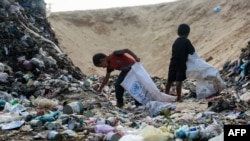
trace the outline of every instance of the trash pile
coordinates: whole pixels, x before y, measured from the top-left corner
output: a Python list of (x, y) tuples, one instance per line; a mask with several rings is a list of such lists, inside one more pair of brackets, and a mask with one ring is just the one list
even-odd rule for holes
[[(155, 140), (159, 141), (184, 140), (211, 140), (215, 137), (220, 137), (223, 133), (223, 125), (228, 124), (250, 124), (250, 112), (248, 109), (250, 102), (249, 82), (250, 70), (249, 62), (250, 48), (250, 42), (247, 47), (242, 49), (242, 53), (237, 61), (231, 62), (226, 62), (223, 68), (220, 72), (227, 86), (222, 92), (207, 99), (201, 100), (196, 99), (195, 88), (195, 82), (186, 80), (184, 84), (185, 93), (183, 103), (193, 101), (207, 104), (207, 110), (203, 111), (198, 109), (178, 111), (167, 109), (164, 102), (149, 102), (147, 105), (136, 107), (133, 102), (134, 100), (127, 91), (124, 95), (125, 105), (122, 109), (114, 106), (116, 103), (113, 84), (118, 76), (113, 76), (100, 95), (95, 92), (104, 77), (98, 75), (88, 76), (84, 75), (79, 68), (75, 66), (65, 53), (60, 49), (59, 44), (52, 29), (46, 18), (46, 3), (42, 0), (0, 0), (0, 48), (1, 52), (0, 59), (0, 140), (41, 140), (68, 141), (72, 140), (99, 141), (148, 141)], [(166, 80), (156, 77), (152, 77), (159, 90), (164, 91), (165, 84)]]

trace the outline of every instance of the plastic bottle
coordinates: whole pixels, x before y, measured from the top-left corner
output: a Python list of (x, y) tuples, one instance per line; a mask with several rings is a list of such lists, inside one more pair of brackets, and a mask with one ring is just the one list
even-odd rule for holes
[(187, 125), (183, 125), (182, 127), (175, 131), (175, 134), (176, 138), (186, 139), (188, 136), (189, 127)]
[(186, 139), (192, 140), (200, 138), (200, 133), (202, 126), (200, 125), (201, 126), (196, 126), (188, 127), (187, 125), (183, 125), (182, 127), (175, 132), (175, 135), (177, 138)]
[(194, 127), (189, 127), (188, 135), (188, 139), (194, 140), (192, 139), (198, 139), (200, 136), (200, 132), (201, 128), (198, 126), (192, 126)]

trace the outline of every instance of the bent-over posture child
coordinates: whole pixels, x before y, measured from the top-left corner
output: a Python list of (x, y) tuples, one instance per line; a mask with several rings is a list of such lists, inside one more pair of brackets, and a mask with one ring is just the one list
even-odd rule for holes
[[(139, 62), (140, 60), (131, 50), (127, 49), (123, 49), (121, 50), (117, 50), (113, 52), (109, 55), (105, 55), (104, 53), (98, 53), (93, 56), (93, 62), (96, 67), (101, 67), (106, 68), (106, 74), (103, 81), (102, 81), (101, 85), (98, 89), (98, 90), (96, 91), (101, 92), (104, 86), (108, 83), (111, 73), (112, 72), (115, 70), (121, 71), (116, 81), (115, 86), (115, 91), (117, 103), (116, 106), (120, 108), (124, 106), (123, 95), (125, 89), (120, 85), (131, 68), (131, 67), (135, 62)], [(141, 104), (137, 101), (135, 99), (135, 104), (136, 106), (140, 106)]]

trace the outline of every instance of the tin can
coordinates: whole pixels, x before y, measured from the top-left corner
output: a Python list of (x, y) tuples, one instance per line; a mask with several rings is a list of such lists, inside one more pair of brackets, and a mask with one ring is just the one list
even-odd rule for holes
[(34, 127), (39, 127), (43, 126), (43, 122), (39, 120), (34, 120), (36, 119), (30, 121), (30, 125)]
[(64, 106), (63, 109), (63, 113), (66, 114), (71, 114), (76, 113), (81, 114), (84, 110), (84, 106), (82, 102), (74, 102), (70, 103)]

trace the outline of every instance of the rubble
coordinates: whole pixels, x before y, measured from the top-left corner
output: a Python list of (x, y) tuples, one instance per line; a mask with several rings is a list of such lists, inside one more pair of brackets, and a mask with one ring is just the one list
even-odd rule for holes
[[(89, 141), (108, 140), (113, 141), (120, 140), (125, 141), (134, 138), (134, 140), (151, 140), (152, 138), (162, 140), (188, 139), (193, 140), (207, 140), (220, 135), (223, 133), (222, 125), (229, 124), (233, 124), (250, 125), (250, 112), (248, 109), (250, 102), (249, 94), (250, 80), (250, 67), (249, 63), (250, 49), (250, 43), (244, 48), (242, 48), (239, 59), (225, 63), (220, 73), (226, 85), (225, 89), (215, 96), (202, 100), (196, 99), (195, 88), (195, 82), (188, 80), (184, 82), (184, 102), (195, 101), (206, 103), (208, 108), (204, 111), (197, 109), (186, 111), (176, 111), (172, 109), (164, 108), (164, 104), (153, 102), (147, 105), (138, 107), (134, 107), (133, 99), (129, 93), (124, 93), (125, 101), (124, 109), (115, 107), (115, 101), (114, 89), (111, 84), (115, 82), (111, 80), (109, 85), (105, 87), (101, 96), (94, 91), (100, 84), (102, 77), (97, 75), (89, 76), (84, 75), (81, 71), (61, 49), (58, 41), (46, 17), (46, 5), (43, 0), (0, 0), (0, 62), (0, 106), (1, 110), (0, 117), (0, 140), (54, 140), (58, 141), (65, 140), (84, 140)], [(163, 92), (166, 80), (158, 77), (151, 77), (159, 89)], [(154, 103), (158, 104), (160, 107), (154, 107)], [(115, 80), (118, 76), (112, 76)]]

